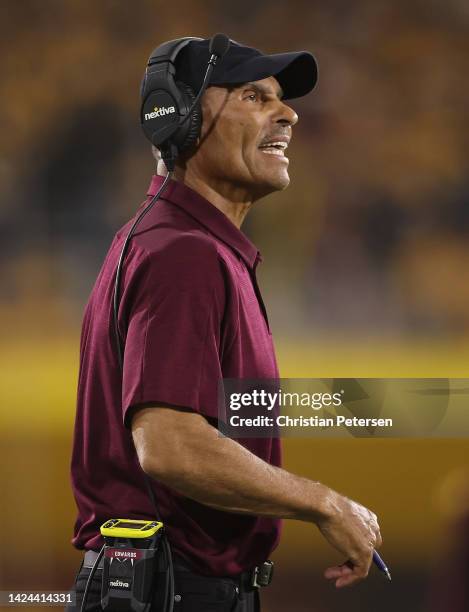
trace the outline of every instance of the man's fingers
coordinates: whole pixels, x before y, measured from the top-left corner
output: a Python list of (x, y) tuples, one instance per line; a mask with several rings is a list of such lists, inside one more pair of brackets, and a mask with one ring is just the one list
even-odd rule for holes
[(336, 579), (340, 577), (348, 575), (353, 572), (353, 569), (345, 565), (337, 566), (330, 567), (325, 570), (324, 575), (326, 579)]
[(376, 548), (380, 547), (382, 544), (382, 539), (379, 526), (378, 519), (376, 515), (376, 514), (371, 511), (369, 511), (369, 512), (371, 519), (371, 524), (373, 529), (376, 542)]
[(382, 537), (380, 531), (378, 531), (376, 535), (376, 546), (374, 547), (378, 548), (382, 546)]
[(350, 586), (359, 581), (364, 579), (368, 574), (367, 566), (355, 565), (350, 560), (339, 566), (333, 566), (326, 569), (324, 573), (325, 578), (331, 580), (335, 580), (335, 584), (336, 588), (341, 588)]
[(367, 568), (360, 567), (356, 567), (346, 574), (338, 577), (335, 583), (336, 588), (340, 588), (350, 586), (366, 578), (368, 574)]
[(340, 578), (336, 580), (335, 584), (336, 588), (342, 588), (350, 586), (363, 579), (362, 577), (357, 576), (353, 574), (351, 574), (351, 575), (343, 577)]
[(353, 563), (349, 560), (342, 564), (343, 565), (329, 567), (325, 570), (324, 575), (327, 579), (335, 579), (353, 574), (355, 569)]

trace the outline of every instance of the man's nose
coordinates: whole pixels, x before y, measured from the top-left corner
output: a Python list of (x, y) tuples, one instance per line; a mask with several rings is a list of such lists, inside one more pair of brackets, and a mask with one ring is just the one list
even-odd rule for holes
[(298, 116), (296, 112), (289, 106), (283, 102), (279, 100), (279, 107), (277, 113), (276, 122), (285, 125), (294, 126), (298, 121)]

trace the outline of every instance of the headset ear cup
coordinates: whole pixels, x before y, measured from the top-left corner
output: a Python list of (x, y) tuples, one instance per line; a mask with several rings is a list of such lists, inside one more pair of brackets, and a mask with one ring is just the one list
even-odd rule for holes
[[(180, 152), (186, 151), (194, 145), (199, 137), (202, 121), (202, 116), (200, 100), (192, 112), (190, 117), (176, 134), (173, 138), (177, 145)], [(187, 109), (191, 107), (196, 97), (191, 87), (183, 82), (177, 82), (176, 84), (182, 95)]]

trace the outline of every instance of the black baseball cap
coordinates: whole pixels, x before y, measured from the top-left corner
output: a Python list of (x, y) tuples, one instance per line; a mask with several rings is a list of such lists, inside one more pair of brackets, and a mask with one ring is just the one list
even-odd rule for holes
[[(317, 66), (314, 56), (307, 51), (291, 52), (267, 55), (255, 48), (247, 46), (230, 39), (230, 45), (227, 52), (217, 63), (210, 79), (210, 85), (233, 85), (260, 80), (272, 76), (277, 79), (283, 91), (282, 99), (288, 99), (297, 98), (305, 95), (313, 89), (317, 80)], [(209, 49), (210, 39), (192, 41), (185, 46), (178, 55), (176, 61), (176, 79), (190, 85), (196, 93), (200, 89), (210, 56)]]

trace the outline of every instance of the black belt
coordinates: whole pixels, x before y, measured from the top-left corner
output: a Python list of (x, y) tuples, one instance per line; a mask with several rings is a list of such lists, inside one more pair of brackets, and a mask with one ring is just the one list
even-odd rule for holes
[[(267, 586), (257, 582), (257, 579), (262, 570), (262, 566), (260, 566), (234, 576), (220, 577), (221, 578), (232, 580), (240, 586), (241, 590), (248, 591), (258, 587), (259, 586)], [(93, 550), (89, 550), (85, 553), (82, 567), (91, 569), (94, 565), (99, 553)], [(187, 566), (183, 560), (173, 555), (173, 565), (175, 571), (190, 572), (194, 572), (191, 568)], [(104, 556), (102, 556), (98, 564), (97, 569), (103, 569), (104, 560)]]

